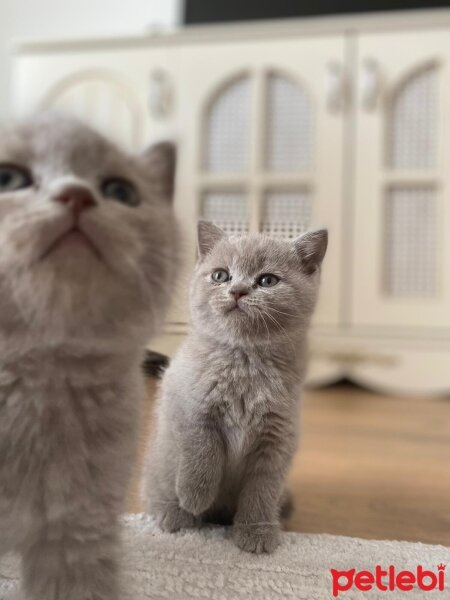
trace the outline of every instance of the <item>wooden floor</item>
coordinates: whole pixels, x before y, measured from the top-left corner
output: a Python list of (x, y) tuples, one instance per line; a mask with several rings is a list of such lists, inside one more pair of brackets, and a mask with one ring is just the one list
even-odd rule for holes
[[(407, 400), (376, 395), (351, 386), (337, 386), (323, 390), (306, 392), (303, 405), (302, 426), (302, 442), (293, 464), (289, 480), (289, 486), (295, 497), (295, 511), (287, 526), (289, 530), (303, 532), (320, 532), (376, 539), (395, 539), (437, 543), (450, 546), (450, 399)], [(129, 501), (130, 511), (140, 511), (137, 490), (143, 455), (151, 426), (151, 411), (154, 394), (154, 383), (150, 382), (141, 439), (141, 455)]]

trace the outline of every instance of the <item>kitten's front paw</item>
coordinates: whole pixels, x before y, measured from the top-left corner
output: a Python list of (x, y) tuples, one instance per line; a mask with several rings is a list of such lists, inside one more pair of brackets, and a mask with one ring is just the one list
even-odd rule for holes
[(180, 506), (185, 510), (193, 515), (197, 516), (209, 509), (215, 500), (215, 490), (212, 490), (210, 485), (203, 481), (198, 483), (193, 479), (179, 476), (177, 483), (176, 490), (179, 500)]
[(174, 504), (174, 505), (169, 506), (160, 513), (157, 517), (157, 522), (160, 528), (164, 531), (171, 533), (177, 532), (181, 529), (193, 528), (198, 525), (197, 519), (191, 514), (178, 505)]
[(274, 553), (280, 542), (280, 530), (278, 525), (270, 525), (248, 524), (236, 523), (233, 527), (233, 541), (241, 550), (258, 554), (265, 553)]

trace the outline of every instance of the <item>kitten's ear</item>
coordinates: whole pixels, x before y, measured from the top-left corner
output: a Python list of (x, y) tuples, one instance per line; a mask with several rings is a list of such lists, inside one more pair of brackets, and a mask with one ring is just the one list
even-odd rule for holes
[(300, 258), (304, 271), (308, 274), (314, 273), (320, 266), (326, 253), (328, 242), (328, 231), (324, 229), (308, 232), (294, 240), (294, 244), (297, 254)]
[(209, 221), (201, 220), (198, 223), (198, 249), (200, 258), (202, 259), (210, 252), (220, 239), (221, 239), (227, 235), (218, 227)]
[(171, 200), (173, 198), (176, 163), (176, 147), (172, 142), (166, 141), (162, 141), (151, 146), (141, 154), (141, 161), (149, 178), (161, 194)]

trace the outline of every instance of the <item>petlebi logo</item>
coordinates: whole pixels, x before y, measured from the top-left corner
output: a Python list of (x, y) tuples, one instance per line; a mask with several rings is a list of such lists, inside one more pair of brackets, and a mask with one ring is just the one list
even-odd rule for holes
[(445, 587), (445, 573), (446, 565), (440, 563), (435, 571), (427, 570), (420, 565), (413, 571), (405, 570), (397, 570), (395, 566), (391, 565), (384, 569), (381, 565), (376, 565), (374, 571), (364, 570), (358, 571), (354, 568), (349, 570), (341, 570), (331, 569), (332, 585), (332, 593), (335, 598), (342, 594), (343, 600), (345, 600), (345, 592), (352, 589), (356, 589), (363, 592), (368, 592), (375, 589), (385, 592), (391, 592), (395, 590), (407, 592), (415, 588), (426, 592), (435, 590), (444, 591)]

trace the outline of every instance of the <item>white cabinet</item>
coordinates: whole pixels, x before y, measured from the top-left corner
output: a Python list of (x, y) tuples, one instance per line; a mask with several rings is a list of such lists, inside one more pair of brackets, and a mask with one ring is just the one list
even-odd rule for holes
[(375, 388), (407, 394), (450, 392), (450, 251), (450, 10), (370, 17), (309, 20), (305, 23), (192, 28), (174, 35), (151, 38), (25, 44), (18, 50), (14, 70), (14, 105), (20, 115), (48, 106), (73, 111), (133, 150), (157, 138), (175, 135), (180, 150), (175, 208), (185, 235), (185, 278), (167, 324), (166, 333), (156, 344), (159, 349), (171, 353), (186, 332), (185, 301), (190, 272), (195, 262), (195, 223), (200, 216), (214, 221), (230, 233), (258, 231), (291, 239), (312, 226), (329, 227), (330, 245), (324, 267), (321, 296), (311, 335), (310, 383), (319, 384), (345, 376)]

